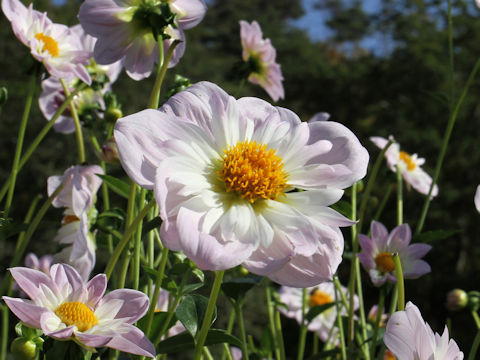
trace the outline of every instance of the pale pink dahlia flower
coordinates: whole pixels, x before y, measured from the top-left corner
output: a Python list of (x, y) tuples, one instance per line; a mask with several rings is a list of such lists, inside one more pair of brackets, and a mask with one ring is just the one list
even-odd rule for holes
[(124, 289), (115, 290), (104, 296), (107, 284), (107, 280), (104, 274), (97, 275), (88, 282), (83, 280), (75, 269), (68, 265), (62, 264), (56, 264), (51, 267), (49, 275), (40, 271), (22, 267), (18, 267), (10, 269), (12, 276), (23, 291), (32, 299), (28, 300), (3, 296), (3, 299), (12, 312), (26, 325), (43, 331), (45, 335), (60, 340), (74, 340), (81, 345), (89, 349), (106, 346), (118, 350), (151, 358), (155, 358), (155, 350), (153, 345), (143, 333), (133, 324), (145, 315), (148, 309), (149, 301), (146, 295), (136, 290)]
[(413, 303), (408, 302), (404, 311), (395, 312), (388, 321), (385, 333), (383, 337), (384, 342), (390, 351), (395, 355), (398, 360), (462, 360), (464, 356), (453, 339), (449, 339), (448, 330), (446, 326), (442, 335), (433, 332), (429, 325), (424, 321), (418, 308)]
[(28, 253), (25, 258), (25, 265), (26, 267), (41, 271), (47, 274), (49, 273), (50, 269), (50, 268), (55, 262), (54, 257), (51, 255), (45, 255), (39, 258), (36, 254), (32, 253)]
[(86, 83), (91, 84), (91, 79), (84, 65), (86, 64), (91, 56), (91, 52), (82, 50), (78, 37), (71, 33), (70, 29), (66, 25), (52, 23), (45, 13), (41, 13), (33, 9), (32, 4), (27, 8), (18, 0), (2, 0), (2, 9), (5, 15), (11, 23), (14, 32), (18, 39), (25, 45), (31, 49), (31, 53), (34, 58), (43, 63), (48, 72), (53, 76), (57, 78), (69, 79), (78, 78)]
[(242, 20), (240, 24), (241, 29), (240, 34), (243, 52), (242, 53), (243, 60), (251, 65), (252, 70), (247, 79), (252, 83), (263, 87), (265, 90), (274, 101), (284, 98), (283, 78), (280, 65), (275, 62), (276, 58), (276, 51), (269, 39), (263, 39), (262, 31), (258, 23), (254, 20), (251, 24)]
[(163, 241), (167, 247), (175, 251), (182, 251), (202, 269), (211, 270), (228, 269), (241, 264), (253, 273), (267, 276), (281, 284), (300, 287), (311, 286), (330, 279), (341, 261), (343, 249), (343, 238), (339, 226), (350, 226), (353, 222), (328, 207), (340, 199), (344, 189), (363, 177), (368, 163), (368, 154), (353, 133), (341, 124), (332, 122), (302, 123), (296, 114), (284, 108), (277, 108), (258, 98), (244, 98), (237, 100), (212, 83), (200, 82), (173, 96), (158, 110), (145, 110), (121, 119), (117, 122), (114, 133), (121, 162), (131, 179), (144, 188), (153, 189), (163, 221), (161, 229)]
[[(386, 160), (389, 167), (393, 172), (397, 172), (397, 165), (402, 175), (403, 179), (421, 194), (428, 195), (429, 190), (432, 183), (432, 178), (420, 166), (424, 164), (426, 159), (420, 158), (415, 154), (411, 155), (404, 151), (401, 151), (399, 143), (393, 142), (385, 153)], [(389, 141), (387, 139), (380, 137), (371, 137), (370, 140), (382, 150)], [(436, 184), (433, 188), (431, 196), (432, 198), (438, 195), (438, 187)]]
[[(322, 341), (337, 344), (338, 340), (337, 336), (338, 330), (333, 328), (336, 326), (337, 312), (336, 305), (324, 311), (313, 319), (308, 326), (308, 330), (316, 332)], [(302, 322), (302, 303), (303, 289), (284, 286), (279, 289), (280, 301), (286, 305), (287, 309), (283, 307), (279, 307), (279, 311), (287, 317), (296, 319), (300, 325)], [(307, 288), (307, 312), (311, 307), (329, 304), (335, 302), (335, 287), (333, 282), (325, 282), (314, 287)], [(354, 310), (358, 309), (359, 305), (358, 295), (354, 295)], [(340, 300), (341, 314), (346, 316), (347, 312)], [(348, 297), (348, 289), (342, 286), (342, 292)]]
[[(80, 8), (78, 18), (86, 32), (97, 39), (94, 50), (94, 56), (97, 64), (109, 64), (122, 60), (129, 76), (135, 80), (139, 80), (149, 76), (153, 68), (155, 62), (158, 62), (158, 45), (149, 24), (143, 22), (149, 17), (144, 15), (150, 8), (159, 6), (162, 2), (158, 0), (86, 0)], [(202, 0), (174, 0), (169, 2), (171, 11), (177, 15), (178, 29), (173, 28), (170, 24), (166, 27), (165, 31), (171, 38), (164, 41), (165, 54), (174, 40), (183, 41), (176, 48), (168, 67), (174, 67), (183, 55), (185, 48), (185, 38), (183, 30), (193, 27), (201, 21), (207, 8)]]
[(404, 224), (396, 227), (389, 234), (384, 225), (376, 221), (372, 221), (371, 226), (371, 237), (361, 234), (358, 237), (362, 252), (357, 255), (363, 266), (367, 269), (374, 285), (379, 286), (383, 285), (385, 281), (396, 282), (395, 267), (391, 253), (398, 253), (401, 261), (404, 278), (417, 278), (431, 271), (430, 265), (421, 259), (424, 255), (430, 251), (431, 246), (426, 244), (410, 244), (412, 234), (408, 224)]

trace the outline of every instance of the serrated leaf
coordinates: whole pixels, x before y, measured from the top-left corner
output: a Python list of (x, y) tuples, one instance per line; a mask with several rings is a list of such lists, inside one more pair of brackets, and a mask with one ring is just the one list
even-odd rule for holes
[(414, 236), (413, 238), (413, 242), (417, 243), (433, 243), (437, 241), (445, 239), (453, 235), (461, 232), (461, 230), (456, 229), (453, 229), (449, 230), (440, 230), (428, 231)]
[[(185, 296), (178, 306), (176, 310), (176, 315), (178, 319), (190, 333), (191, 335), (195, 337), (204, 320), (205, 314), (209, 300), (206, 297), (199, 295), (194, 294)], [(216, 317), (216, 307), (212, 319), (212, 323), (215, 321)]]
[(325, 311), (336, 305), (336, 302), (333, 302), (329, 303), (312, 307), (309, 310), (305, 316), (305, 318), (307, 321), (308, 322), (312, 321), (315, 317), (319, 315)]
[(236, 301), (244, 297), (247, 292), (261, 281), (262, 277), (258, 276), (249, 276), (247, 277), (239, 278), (235, 278), (225, 282), (221, 284), (222, 291), (230, 298)]
[(119, 179), (109, 175), (103, 175), (97, 174), (107, 185), (110, 189), (119, 195), (127, 199), (129, 198), (130, 189), (130, 185), (127, 183)]

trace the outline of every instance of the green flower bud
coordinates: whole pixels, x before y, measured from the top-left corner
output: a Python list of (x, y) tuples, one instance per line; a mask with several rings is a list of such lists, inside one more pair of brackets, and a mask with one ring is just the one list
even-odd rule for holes
[(458, 311), (462, 309), (468, 305), (469, 299), (468, 294), (463, 290), (459, 289), (455, 289), (450, 291), (447, 295), (445, 306), (450, 311)]
[(37, 351), (37, 346), (34, 341), (25, 339), (26, 338), (19, 337), (14, 340), (11, 344), (11, 349), (10, 347), (11, 352), (16, 360), (31, 360), (35, 359)]

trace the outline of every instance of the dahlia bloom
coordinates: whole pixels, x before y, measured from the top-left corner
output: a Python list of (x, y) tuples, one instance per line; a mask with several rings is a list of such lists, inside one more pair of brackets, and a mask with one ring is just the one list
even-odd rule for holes
[[(393, 142), (385, 153), (386, 160), (389, 167), (393, 172), (397, 172), (397, 165), (402, 175), (403, 179), (421, 194), (428, 195), (429, 190), (432, 183), (432, 178), (420, 166), (424, 164), (426, 159), (420, 158), (415, 154), (411, 155), (404, 151), (401, 151), (399, 143)], [(371, 137), (370, 139), (375, 145), (381, 149), (385, 147), (388, 142), (387, 139), (380, 137)], [(432, 192), (431, 197), (437, 196), (438, 192), (438, 186), (434, 185)]]
[[(158, 62), (158, 46), (149, 24), (144, 23), (145, 14), (152, 7), (159, 6), (160, 0), (126, 0), (122, 1), (110, 0), (86, 0), (80, 8), (78, 18), (86, 33), (98, 39), (94, 49), (94, 56), (97, 64), (110, 64), (122, 60), (129, 76), (135, 80), (139, 80), (149, 76), (153, 68), (155, 62)], [(185, 38), (183, 30), (193, 27), (201, 21), (206, 11), (206, 6), (202, 0), (178, 0), (169, 2), (171, 11), (177, 14), (178, 30), (169, 25), (164, 29), (171, 39), (164, 40), (165, 54), (174, 40), (183, 41), (175, 49), (173, 56), (168, 67), (174, 67), (183, 55), (185, 48)]]
[(480, 211), (480, 185), (479, 185), (476, 190), (474, 198), (474, 203), (476, 208), (479, 213)]
[(41, 271), (47, 274), (49, 273), (50, 269), (50, 268), (55, 262), (54, 257), (51, 255), (45, 255), (39, 258), (33, 253), (28, 253), (25, 258), (25, 265), (26, 267)]
[(359, 243), (363, 251), (357, 255), (359, 260), (368, 271), (374, 285), (381, 286), (387, 281), (395, 283), (396, 279), (394, 262), (391, 253), (398, 253), (402, 266), (403, 274), (405, 278), (417, 278), (431, 271), (430, 265), (421, 259), (424, 255), (430, 251), (431, 246), (426, 244), (414, 244), (410, 245), (411, 237), (411, 230), (408, 224), (404, 224), (396, 227), (389, 234), (384, 225), (376, 221), (372, 221), (371, 226), (371, 237), (361, 234), (358, 235)]
[(107, 280), (104, 274), (97, 275), (88, 282), (83, 280), (75, 269), (65, 264), (56, 264), (51, 267), (49, 275), (40, 271), (22, 267), (10, 268), (11, 274), (22, 290), (32, 299), (28, 300), (3, 296), (3, 299), (12, 312), (24, 323), (32, 328), (41, 329), (46, 335), (59, 340), (73, 340), (90, 350), (96, 347), (107, 347), (134, 354), (155, 358), (155, 347), (142, 332), (132, 324), (144, 316), (148, 309), (149, 301), (146, 295), (136, 290), (124, 289), (115, 290), (104, 296)]
[(55, 24), (48, 18), (46, 13), (41, 13), (33, 9), (32, 4), (27, 8), (18, 0), (2, 0), (2, 9), (5, 15), (11, 23), (14, 32), (17, 38), (25, 45), (31, 49), (32, 56), (37, 60), (43, 63), (48, 72), (53, 76), (57, 78), (72, 79), (76, 77), (88, 84), (91, 84), (91, 79), (84, 65), (91, 56), (91, 52), (82, 50), (78, 37), (74, 36), (66, 25), (59, 24)]
[[(280, 301), (286, 305), (288, 309), (279, 306), (279, 311), (287, 317), (296, 319), (300, 325), (302, 322), (302, 303), (303, 289), (284, 286), (279, 289)], [(308, 326), (308, 330), (312, 331), (317, 333), (319, 337), (323, 342), (335, 339), (336, 335), (338, 331), (337, 329), (332, 330), (336, 324), (337, 310), (336, 306), (333, 306), (320, 314), (311, 321)], [(307, 308), (307, 312), (310, 307), (328, 304), (335, 301), (335, 287), (333, 282), (325, 282), (313, 287), (307, 288), (308, 297)], [(354, 310), (358, 309), (359, 305), (358, 295), (354, 295)], [(340, 302), (342, 316), (346, 315), (347, 311)], [(342, 286), (342, 292), (348, 295), (348, 289)], [(334, 340), (333, 343), (338, 343)]]
[(59, 193), (53, 200), (52, 205), (55, 207), (67, 207), (72, 209), (74, 215), (80, 218), (82, 214), (89, 210), (93, 205), (95, 195), (103, 181), (95, 174), (104, 174), (103, 170), (99, 165), (84, 166), (79, 165), (72, 166), (66, 170), (64, 174), (60, 176), (50, 176), (47, 181), (47, 190), (49, 197), (53, 194), (60, 184), (64, 184)]
[(393, 354), (400, 360), (462, 360), (464, 356), (453, 339), (449, 339), (448, 330), (446, 326), (442, 335), (433, 332), (429, 325), (424, 321), (418, 308), (413, 303), (408, 302), (404, 311), (395, 312), (391, 317), (387, 324), (386, 331), (383, 337), (384, 343)]
[(363, 177), (368, 163), (368, 154), (353, 133), (341, 124), (330, 122), (302, 123), (296, 114), (286, 109), (274, 107), (265, 101), (254, 98), (234, 99), (213, 83), (200, 82), (173, 96), (158, 110), (149, 109), (123, 118), (117, 122), (114, 133), (122, 166), (133, 181), (146, 189), (153, 189), (163, 221), (161, 231), (164, 244), (174, 251), (182, 251), (203, 270), (229, 269), (241, 264), (253, 273), (267, 276), (284, 285), (300, 287), (311, 286), (331, 279), (340, 262), (343, 249), (343, 236), (338, 226), (350, 226), (353, 222), (327, 207), (340, 199), (344, 189)]
[(262, 31), (258, 23), (254, 21), (250, 24), (243, 20), (239, 22), (241, 27), (240, 34), (242, 46), (242, 55), (243, 61), (251, 64), (252, 71), (248, 77), (248, 81), (254, 84), (261, 86), (275, 102), (284, 98), (283, 78), (280, 65), (275, 62), (276, 52), (269, 39), (263, 39)]

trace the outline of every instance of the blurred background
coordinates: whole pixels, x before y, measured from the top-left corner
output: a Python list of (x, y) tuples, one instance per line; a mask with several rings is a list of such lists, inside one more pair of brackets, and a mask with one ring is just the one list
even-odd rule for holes
[[(179, 65), (169, 71), (165, 86), (171, 85), (175, 74), (186, 76), (193, 82), (204, 80), (215, 82), (231, 94), (236, 94), (239, 85), (231, 76), (233, 66), (241, 57), (239, 20), (257, 20), (277, 51), (277, 62), (281, 64), (284, 77), (285, 99), (275, 104), (293, 110), (305, 121), (318, 112), (329, 112), (332, 120), (344, 124), (356, 134), (375, 160), (380, 151), (367, 139), (371, 136), (394, 136), (405, 151), (426, 158), (425, 170), (432, 175), (449, 115), (449, 98), (457, 98), (480, 53), (480, 13), (473, 0), (453, 1), (453, 15), (455, 70), (453, 91), (449, 85), (448, 69), (449, 63), (447, 31), (447, 0), (367, 0), (363, 1), (313, 0), (209, 0), (206, 17), (197, 27), (186, 32), (187, 50)], [(424, 230), (459, 230), (456, 234), (432, 244), (434, 249), (425, 257), (432, 267), (432, 272), (421, 279), (406, 281), (406, 297), (417, 305), (434, 330), (440, 332), (449, 316), (452, 320), (452, 334), (463, 351), (467, 352), (473, 339), (475, 326), (468, 313), (449, 314), (444, 305), (446, 293), (453, 288), (480, 289), (480, 215), (474, 208), (473, 197), (480, 180), (480, 76), (474, 82), (458, 117), (439, 181), (439, 196), (432, 201)], [(0, 86), (8, 87), (9, 99), (0, 112), (0, 183), (4, 182), (10, 172), (19, 124), (24, 104), (28, 76), (26, 71), (31, 63), (28, 49), (15, 38), (8, 20), (0, 15)], [(74, 135), (57, 134), (52, 131), (19, 175), (11, 217), (21, 223), (32, 198), (37, 194), (46, 195), (46, 178), (62, 172), (77, 161)], [(126, 115), (145, 109), (154, 80), (153, 76), (143, 82), (134, 82), (123, 73), (113, 88)], [(34, 9), (47, 12), (53, 21), (70, 25), (78, 23), (76, 16), (81, 1), (71, 0), (34, 0)], [(37, 230), (31, 249), (42, 255), (59, 226), (62, 209), (50, 209), (46, 223)], [(391, 184), (395, 184), (395, 175), (383, 166), (367, 212), (364, 231)], [(407, 188), (404, 192), (404, 219), (415, 229), (425, 197)], [(35, 102), (24, 142), (28, 145), (46, 122)], [(265, 324), (255, 302), (244, 310), (254, 334)], [(391, 195), (380, 221), (390, 229), (396, 225), (395, 196)], [(262, 88), (247, 83), (237, 96), (255, 96), (271, 101)], [(1, 272), (5, 271), (15, 245), (13, 236), (0, 252)], [(363, 272), (367, 295), (366, 310), (375, 303), (378, 293)], [(285, 319), (286, 337), (296, 346), (296, 324)], [(345, 284), (347, 264), (342, 264), (339, 274)], [(117, 164), (109, 169), (112, 174), (123, 174)], [(87, 142), (90, 160), (95, 158), (93, 147)], [(349, 229), (344, 234), (349, 244)], [(252, 292), (249, 296), (263, 296)]]

